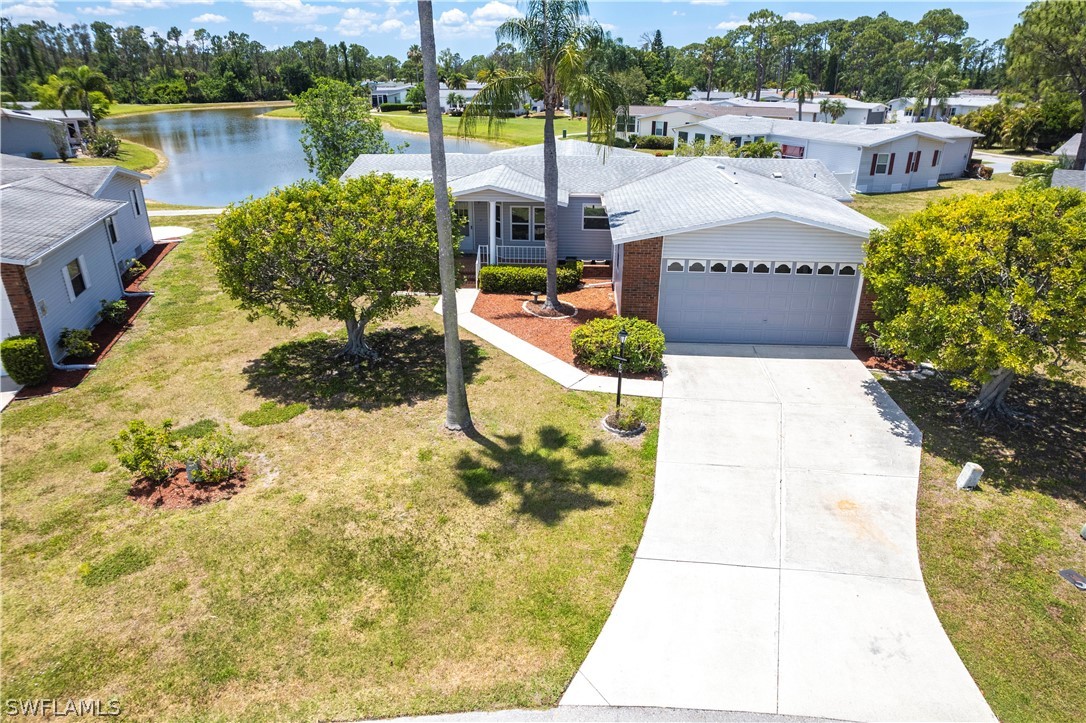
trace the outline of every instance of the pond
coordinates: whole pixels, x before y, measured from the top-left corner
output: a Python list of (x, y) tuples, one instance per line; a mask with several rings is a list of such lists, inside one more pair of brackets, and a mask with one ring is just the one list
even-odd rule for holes
[[(312, 176), (308, 170), (299, 140), (302, 123), (298, 120), (260, 117), (273, 106), (254, 106), (242, 108), (163, 112), (107, 119), (101, 124), (122, 138), (160, 149), (169, 159), (169, 166), (144, 187), (147, 198), (166, 203), (189, 205), (219, 206), (251, 196), (262, 196), (273, 188)], [(427, 136), (385, 129), (385, 137), (394, 148), (406, 143), (405, 153), (430, 153)], [(499, 146), (481, 141), (446, 138), (447, 152), (484, 153), (496, 150)]]

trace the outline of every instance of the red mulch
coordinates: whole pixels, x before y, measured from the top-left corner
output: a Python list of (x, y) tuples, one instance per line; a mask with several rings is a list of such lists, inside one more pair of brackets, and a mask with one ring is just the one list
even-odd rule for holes
[(867, 368), (883, 371), (910, 371), (915, 368), (915, 364), (898, 357), (879, 357), (869, 350), (855, 352), (859, 359)]
[(165, 256), (177, 246), (178, 242), (154, 243), (152, 248), (139, 258), (139, 262), (147, 267), (145, 271), (139, 276), (132, 280), (125, 289), (128, 293), (142, 291), (141, 285), (144, 281)]
[(245, 486), (248, 478), (247, 470), (242, 469), (238, 476), (217, 485), (192, 483), (188, 480), (184, 467), (179, 467), (170, 478), (161, 484), (146, 479), (142, 479), (133, 484), (127, 496), (138, 504), (154, 508), (179, 509), (189, 508), (232, 497)]

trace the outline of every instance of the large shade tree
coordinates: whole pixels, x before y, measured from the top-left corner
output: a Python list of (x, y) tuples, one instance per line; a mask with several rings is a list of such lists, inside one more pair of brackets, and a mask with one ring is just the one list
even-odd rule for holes
[(379, 353), (366, 342), (365, 327), (418, 303), (418, 297), (403, 291), (434, 291), (438, 286), (438, 245), (433, 184), (373, 174), (340, 182), (303, 181), (273, 191), (270, 195), (233, 205), (217, 219), (217, 230), (209, 242), (208, 251), (224, 291), (254, 318), (264, 315), (289, 328), (305, 316), (342, 321), (347, 329), (347, 342), (342, 353), (351, 357), (375, 359)]
[[(426, 94), (433, 101), (427, 103), (426, 111), (429, 136), (433, 186), (436, 203), (435, 218), (439, 249), (439, 265), (446, 367), (446, 390), (447, 396), (446, 427), (455, 430), (470, 430), (473, 426), (467, 399), (460, 343), (456, 299), (456, 265), (452, 221), (452, 204), (448, 187), (443, 125), (440, 108), (440, 91), (434, 32), (432, 3), (426, 0), (419, 0), (418, 5), (422, 45), (420, 53)], [(453, 102), (450, 93), (449, 104)]]
[(888, 230), (871, 234), (864, 273), (876, 300), (873, 305), (878, 319), (874, 325), (878, 345), (916, 361), (930, 360), (943, 370), (962, 374), (954, 380), (960, 389), (979, 384), (979, 392), (970, 407), (984, 417), (1008, 413), (1004, 397), (1016, 375), (1028, 374), (1041, 367), (1058, 374), (1068, 362), (1086, 359), (1086, 194), (1073, 188), (1052, 188), (965, 196), (931, 204), (925, 210), (896, 221)]
[(1021, 90), (1035, 96), (1038, 90), (1051, 90), (1071, 93), (1077, 97), (1083, 112), (1082, 125), (1082, 136), (1072, 167), (1079, 170), (1086, 169), (1086, 3), (1079, 0), (1050, 0), (1032, 3), (1020, 14), (1020, 22), (1016, 25), (1007, 41), (1007, 48), (1011, 58), (1008, 73)]
[(620, 87), (609, 74), (592, 74), (589, 49), (593, 44), (593, 36), (601, 32), (598, 25), (587, 19), (588, 5), (582, 0), (531, 0), (526, 4), (524, 16), (506, 21), (496, 30), (497, 40), (517, 47), (532, 65), (512, 71), (499, 70), (482, 90), (466, 105), (460, 126), (461, 132), (470, 135), (478, 123), (485, 121), (491, 134), (495, 134), (512, 110), (521, 107), (526, 96), (542, 100), (544, 111), (543, 153), (544, 169), (545, 246), (547, 273), (545, 308), (555, 309), (559, 307), (557, 292), (558, 230), (558, 170), (554, 118), (566, 97), (587, 111), (590, 137), (606, 144), (613, 144), (617, 112), (625, 112), (626, 103)]
[(392, 149), (385, 139), (379, 121), (370, 114), (370, 104), (360, 96), (356, 88), (347, 83), (327, 78), (320, 78), (313, 87), (294, 97), (296, 107), (304, 122), (300, 140), (310, 169), (322, 180), (332, 180), (340, 177), (361, 153), (392, 153)]

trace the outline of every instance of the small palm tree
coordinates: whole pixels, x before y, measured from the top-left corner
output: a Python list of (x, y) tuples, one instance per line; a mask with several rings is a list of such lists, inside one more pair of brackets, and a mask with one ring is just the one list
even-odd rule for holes
[(544, 217), (547, 276), (545, 308), (557, 310), (558, 206), (558, 169), (554, 121), (556, 112), (567, 96), (573, 105), (580, 105), (587, 109), (591, 136), (612, 145), (615, 136), (616, 112), (624, 112), (627, 106), (622, 90), (609, 74), (591, 74), (588, 48), (594, 33), (600, 32), (598, 25), (587, 19), (588, 5), (584, 0), (529, 0), (524, 9), (524, 16), (506, 21), (496, 31), (498, 42), (510, 42), (521, 49), (533, 65), (529, 68), (507, 72), (499, 70), (466, 106), (460, 125), (461, 134), (470, 135), (478, 123), (485, 118), (490, 135), (496, 134), (509, 112), (522, 106), (525, 96), (542, 99), (544, 114), (543, 160), (544, 164)]
[(93, 114), (89, 96), (91, 92), (100, 92), (110, 100), (114, 100), (108, 78), (101, 72), (84, 65), (77, 68), (69, 67), (61, 68), (58, 74), (61, 83), (59, 97), (62, 108), (66, 110), (71, 100), (75, 100), (83, 111), (90, 119), (92, 127), (96, 129), (97, 120)]
[(458, 71), (451, 71), (443, 74), (441, 79), (450, 90), (464, 90), (467, 86), (468, 78), (465, 74)]
[(805, 73), (795, 72), (788, 78), (786, 91), (794, 93), (797, 100), (799, 121), (802, 121), (802, 113), (804, 103), (812, 98), (819, 88)]
[(907, 87), (919, 98), (926, 98), (927, 119), (931, 121), (933, 102), (937, 100), (941, 103), (950, 95), (958, 90), (961, 82), (957, 72), (957, 68), (952, 60), (948, 59), (940, 63), (931, 63), (913, 72), (906, 80)]
[(847, 107), (843, 101), (839, 99), (832, 99), (828, 98), (821, 101), (819, 105), (820, 113), (825, 117), (831, 118), (833, 123), (845, 115), (847, 111)]

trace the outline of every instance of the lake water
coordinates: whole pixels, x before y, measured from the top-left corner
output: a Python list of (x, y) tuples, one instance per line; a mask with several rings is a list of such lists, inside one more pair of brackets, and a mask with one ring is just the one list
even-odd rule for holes
[[(299, 139), (302, 123), (297, 120), (259, 117), (271, 106), (254, 106), (238, 109), (216, 109), (152, 113), (104, 120), (102, 125), (121, 137), (160, 149), (170, 161), (167, 168), (144, 187), (147, 198), (173, 204), (219, 206), (251, 196), (263, 196), (274, 187), (310, 177)], [(407, 142), (406, 153), (429, 153), (429, 141), (425, 135), (386, 130), (385, 137), (394, 148)], [(500, 147), (480, 141), (446, 138), (447, 152), (484, 153)]]

